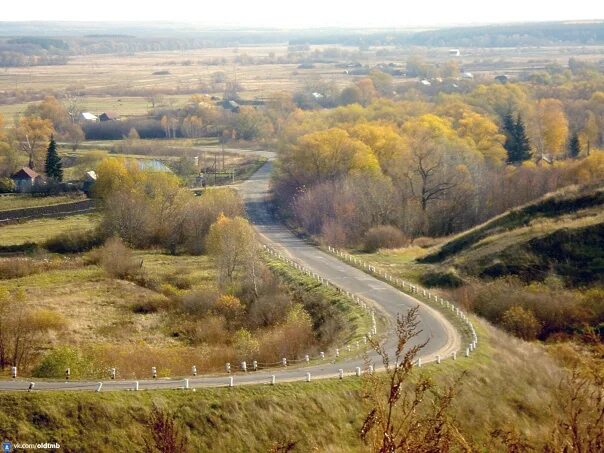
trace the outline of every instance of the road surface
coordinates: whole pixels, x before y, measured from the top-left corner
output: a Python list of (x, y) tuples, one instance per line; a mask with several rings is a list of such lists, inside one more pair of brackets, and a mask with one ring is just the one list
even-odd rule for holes
[[(430, 341), (420, 354), (423, 363), (436, 359), (436, 354), (445, 357), (460, 349), (461, 337), (454, 327), (441, 313), (374, 277), (341, 261), (298, 238), (270, 215), (266, 200), (269, 193), (269, 181), (272, 164), (270, 160), (248, 180), (237, 185), (246, 205), (249, 216), (264, 243), (343, 289), (373, 302), (384, 316), (393, 320), (397, 314), (418, 305), (422, 332), (414, 341), (419, 342)], [(139, 390), (180, 388), (223, 387), (231, 384), (235, 385), (269, 383), (274, 375), (277, 382), (304, 380), (310, 372), (313, 379), (337, 377), (342, 369), (345, 376), (355, 375), (357, 366), (363, 368), (365, 364), (363, 355), (360, 351), (355, 355), (335, 359), (333, 352), (327, 354), (324, 360), (313, 360), (307, 365), (280, 367), (254, 372), (199, 376), (175, 379), (117, 380), (103, 380), (101, 391), (112, 390), (135, 390), (137, 386)], [(98, 390), (98, 381), (35, 381), (34, 390)], [(0, 390), (27, 391), (31, 381), (18, 379), (0, 381)], [(381, 333), (386, 335), (385, 346), (392, 354), (396, 340), (392, 332)], [(375, 354), (370, 354), (370, 358), (379, 366)]]

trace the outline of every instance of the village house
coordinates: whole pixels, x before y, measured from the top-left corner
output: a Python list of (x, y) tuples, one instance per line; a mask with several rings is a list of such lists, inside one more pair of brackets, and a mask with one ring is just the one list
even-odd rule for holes
[(44, 178), (32, 169), (28, 167), (23, 167), (10, 177), (15, 182), (15, 188), (16, 192), (23, 193), (31, 192), (34, 188), (36, 183), (40, 181)]

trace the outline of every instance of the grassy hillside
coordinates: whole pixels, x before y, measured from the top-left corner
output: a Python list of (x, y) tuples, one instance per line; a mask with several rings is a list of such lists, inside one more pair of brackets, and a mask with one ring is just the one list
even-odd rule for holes
[(541, 281), (550, 273), (563, 277), (567, 285), (574, 286), (604, 282), (604, 184), (600, 184), (582, 187), (570, 187), (546, 196), (538, 201), (510, 211), (468, 231), (464, 232), (445, 242), (419, 259), (419, 263), (439, 263), (456, 267), (469, 275), (484, 277), (498, 277), (508, 275), (515, 275), (526, 281)]
[[(11, 440), (60, 442), (64, 451), (142, 451), (148, 431), (146, 424), (151, 407), (155, 404), (173, 413), (182, 432), (186, 433), (191, 451), (267, 451), (277, 443), (288, 441), (297, 442), (294, 451), (320, 451), (335, 452), (366, 451), (359, 439), (358, 432), (367, 411), (362, 398), (363, 382), (349, 376), (342, 381), (334, 380), (261, 386), (209, 389), (200, 389), (195, 392), (173, 391), (154, 391), (103, 393), (38, 393), (0, 394), (0, 436)], [(484, 451), (502, 451), (501, 446), (491, 440), (490, 432), (494, 429), (506, 429), (514, 426), (532, 444), (538, 447), (548, 436), (558, 414), (559, 380), (563, 372), (543, 351), (542, 347), (513, 339), (483, 322), (476, 320), (481, 342), (480, 347), (472, 357), (429, 366), (417, 371), (428, 374), (439, 383), (449, 382), (465, 371), (460, 394), (454, 402), (452, 412), (464, 437)]]

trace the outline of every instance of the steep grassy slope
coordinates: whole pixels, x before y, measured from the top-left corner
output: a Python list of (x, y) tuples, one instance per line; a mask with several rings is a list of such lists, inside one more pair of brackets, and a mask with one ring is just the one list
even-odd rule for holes
[(507, 212), (483, 224), (456, 236), (419, 259), (419, 263), (438, 263), (455, 266), (467, 274), (482, 277), (497, 277), (507, 275), (515, 275), (527, 281), (541, 280), (551, 273), (561, 276), (570, 287), (604, 282), (604, 183), (583, 187), (571, 187), (549, 195), (535, 202)]
[[(190, 451), (267, 451), (278, 442), (296, 441), (295, 451), (353, 452), (366, 450), (357, 436), (367, 410), (362, 399), (363, 381), (352, 376), (342, 380), (314, 381), (310, 383), (300, 383), (198, 390), (194, 392), (176, 391), (156, 391), (97, 393), (0, 393), (0, 436), (15, 441), (28, 442), (59, 441), (62, 451), (144, 451), (144, 440), (149, 434), (146, 424), (153, 403), (173, 413), (182, 432), (187, 434)], [(426, 367), (416, 371), (428, 374), (439, 383), (449, 382), (465, 371), (461, 392), (454, 402), (452, 412), (464, 437), (483, 451), (503, 451), (502, 447), (492, 441), (490, 433), (493, 429), (515, 427), (536, 447), (548, 437), (558, 414), (558, 385), (562, 371), (544, 352), (542, 347), (511, 338), (482, 321), (475, 320), (481, 343), (473, 356)]]

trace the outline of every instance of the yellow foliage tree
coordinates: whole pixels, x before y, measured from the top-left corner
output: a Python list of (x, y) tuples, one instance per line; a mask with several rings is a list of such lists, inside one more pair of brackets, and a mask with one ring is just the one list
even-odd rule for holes
[(459, 125), (458, 132), (459, 136), (466, 140), (471, 147), (479, 151), (484, 157), (487, 163), (492, 166), (497, 166), (502, 164), (506, 161), (507, 154), (503, 145), (505, 142), (505, 136), (499, 133), (498, 126), (489, 118), (474, 112), (464, 112), (462, 117), (459, 121)]
[(20, 149), (27, 154), (29, 160), (28, 164), (30, 168), (39, 168), (43, 160), (47, 143), (54, 131), (51, 120), (42, 119), (38, 117), (22, 117), (18, 121), (14, 130), (14, 137), (18, 147)]
[(542, 99), (536, 103), (533, 116), (532, 125), (530, 129), (534, 146), (539, 154), (550, 153), (556, 156), (560, 156), (565, 155), (568, 132), (568, 122), (561, 101), (554, 99)]

